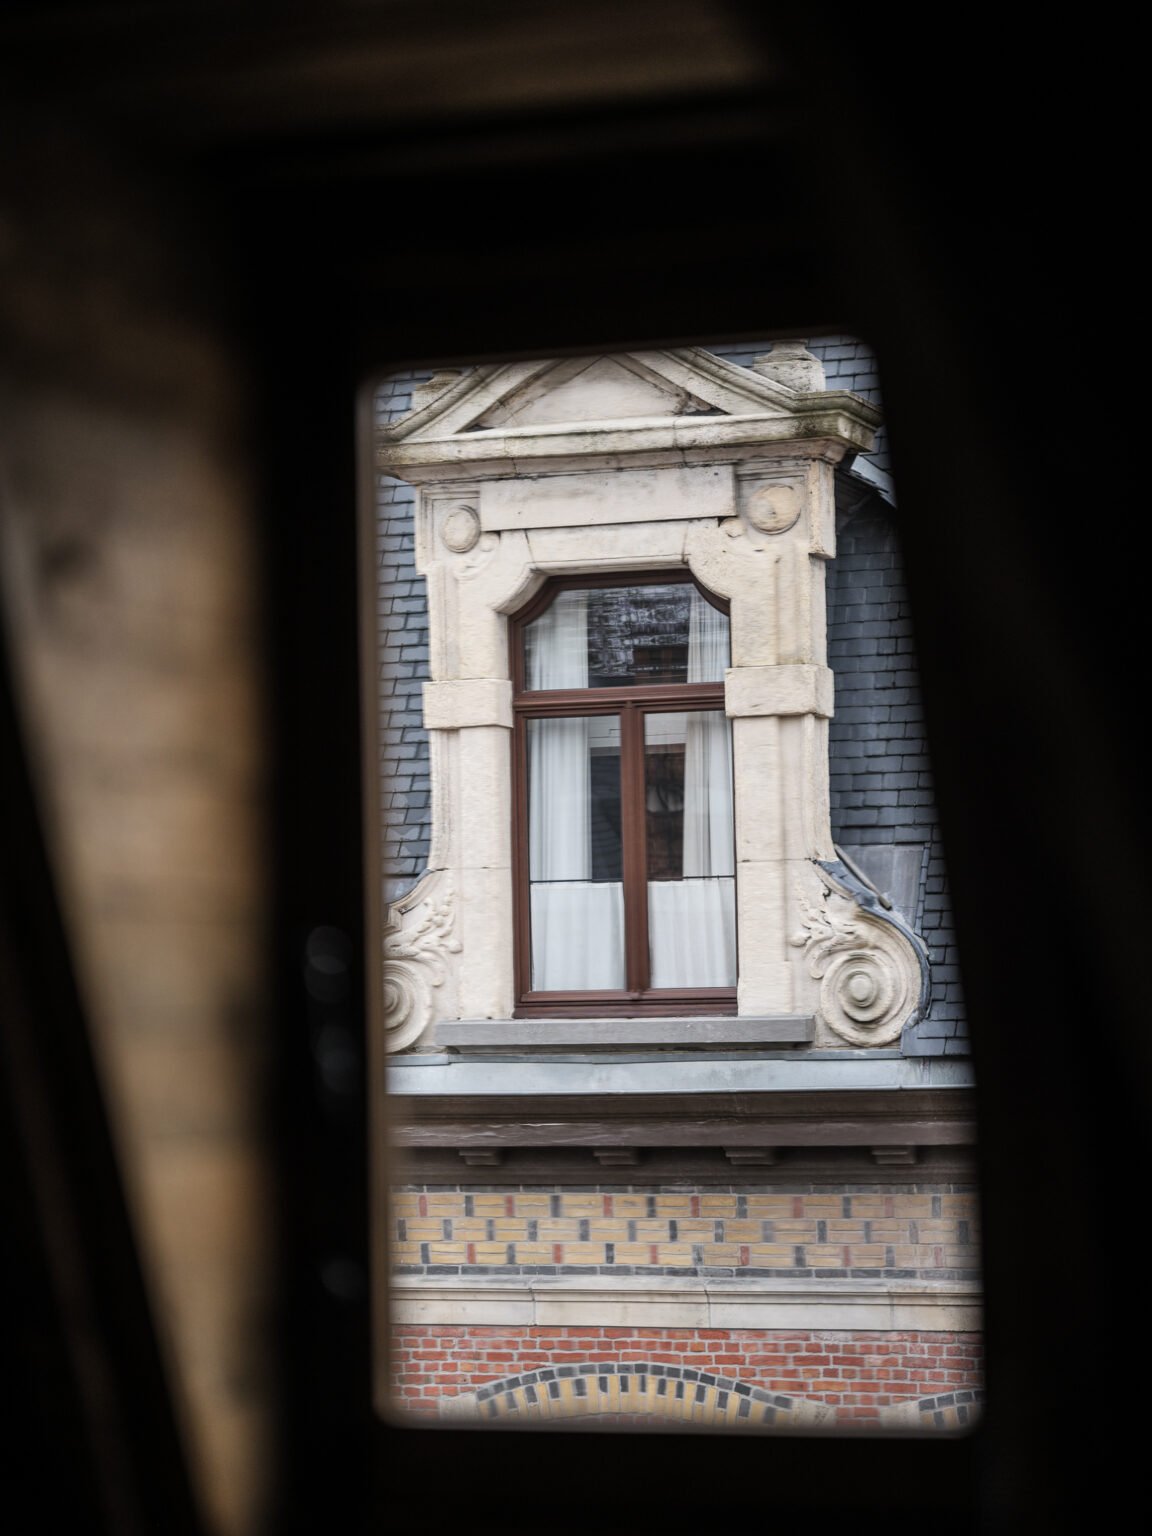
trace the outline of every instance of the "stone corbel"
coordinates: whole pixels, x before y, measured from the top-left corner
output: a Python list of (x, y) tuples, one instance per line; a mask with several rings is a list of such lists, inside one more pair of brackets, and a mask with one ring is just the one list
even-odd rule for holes
[(896, 1043), (903, 1029), (917, 1020), (929, 1006), (930, 976), (927, 951), (921, 939), (892, 911), (885, 911), (876, 895), (839, 860), (811, 862), (819, 875), (820, 894), (814, 903), (801, 889), (796, 894), (802, 916), (800, 929), (789, 939), (792, 945), (803, 950), (809, 976), (819, 983), (818, 1017), (834, 1035), (853, 1046), (881, 1046)]
[(383, 969), (385, 1048), (391, 1053), (415, 1046), (437, 1018), (453, 1012), (452, 999), (444, 996), (445, 986), (451, 987), (450, 956), (460, 953), (461, 945), (454, 932), (456, 921), (456, 896), (445, 870), (431, 870), (407, 893), (389, 906), (384, 936), (384, 965)]

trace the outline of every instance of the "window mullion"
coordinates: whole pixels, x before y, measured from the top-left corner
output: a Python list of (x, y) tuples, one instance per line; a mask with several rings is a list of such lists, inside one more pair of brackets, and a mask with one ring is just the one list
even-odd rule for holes
[(621, 711), (622, 825), (622, 857), (624, 884), (626, 980), (629, 991), (644, 992), (649, 983), (648, 911), (646, 869), (647, 864), (643, 742), (643, 716), (636, 704), (624, 704)]

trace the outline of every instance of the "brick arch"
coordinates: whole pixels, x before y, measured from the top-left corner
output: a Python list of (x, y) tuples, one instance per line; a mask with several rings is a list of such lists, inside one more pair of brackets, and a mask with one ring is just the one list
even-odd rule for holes
[(982, 1410), (984, 1391), (980, 1388), (947, 1392), (919, 1399), (915, 1405), (919, 1423), (922, 1427), (937, 1429), (962, 1429), (974, 1426)]
[(960, 1431), (971, 1429), (977, 1422), (983, 1409), (984, 1391), (981, 1387), (958, 1389), (917, 1398), (910, 1398), (880, 1409), (880, 1421), (883, 1426), (929, 1430)]
[(485, 1421), (548, 1422), (578, 1418), (609, 1422), (625, 1420), (734, 1427), (781, 1427), (830, 1421), (833, 1411), (822, 1404), (788, 1394), (775, 1393), (734, 1379), (683, 1366), (641, 1362), (591, 1362), (528, 1371), (487, 1385), (470, 1394), (440, 1400), (440, 1414), (445, 1417), (468, 1417)]

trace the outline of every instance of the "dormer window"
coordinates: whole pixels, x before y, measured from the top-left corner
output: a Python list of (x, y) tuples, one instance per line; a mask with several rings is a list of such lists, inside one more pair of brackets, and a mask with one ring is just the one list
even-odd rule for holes
[(573, 578), (550, 584), (514, 622), (517, 1015), (527, 1017), (559, 1012), (622, 1016), (650, 1013), (735, 1013), (737, 976), (731, 727), (724, 713), (724, 673), (730, 659), (728, 616), (720, 603), (679, 572), (596, 581)]
[(379, 468), (417, 486), (415, 563), (427, 581), (430, 680), (422, 686), (434, 808), (427, 873), (389, 908), (386, 1032), (390, 1049), (462, 1050), (521, 1042), (551, 1048), (564, 1036), (552, 1021), (574, 1020), (569, 1039), (600, 1044), (796, 1044), (820, 1050), (891, 1045), (925, 1002), (926, 966), (920, 943), (873, 902), (838, 862), (829, 819), (828, 723), (834, 704), (825, 619), (825, 566), (835, 549), (835, 465), (871, 448), (879, 413), (853, 393), (823, 389), (819, 363), (785, 357), (783, 379), (689, 348), (616, 357), (494, 364), (454, 377), (379, 434)]

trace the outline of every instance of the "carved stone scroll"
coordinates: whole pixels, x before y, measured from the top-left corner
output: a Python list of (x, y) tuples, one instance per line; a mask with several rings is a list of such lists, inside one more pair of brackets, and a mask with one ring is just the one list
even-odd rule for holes
[(411, 891), (390, 906), (384, 939), (384, 1011), (386, 1048), (390, 1053), (415, 1045), (437, 1017), (437, 999), (447, 977), (447, 956), (460, 953), (461, 944), (454, 935), (455, 905), (453, 889), (438, 870), (426, 875)]
[(873, 895), (837, 861), (817, 864), (823, 891), (815, 904), (798, 888), (796, 898), (802, 914), (801, 928), (791, 936), (790, 944), (804, 950), (809, 975), (819, 982), (819, 1013), (823, 1022), (839, 1037), (855, 1046), (877, 1046), (895, 1043), (905, 1026), (914, 1022), (927, 1006), (928, 978), (927, 954), (921, 940), (892, 915), (883, 912)]

